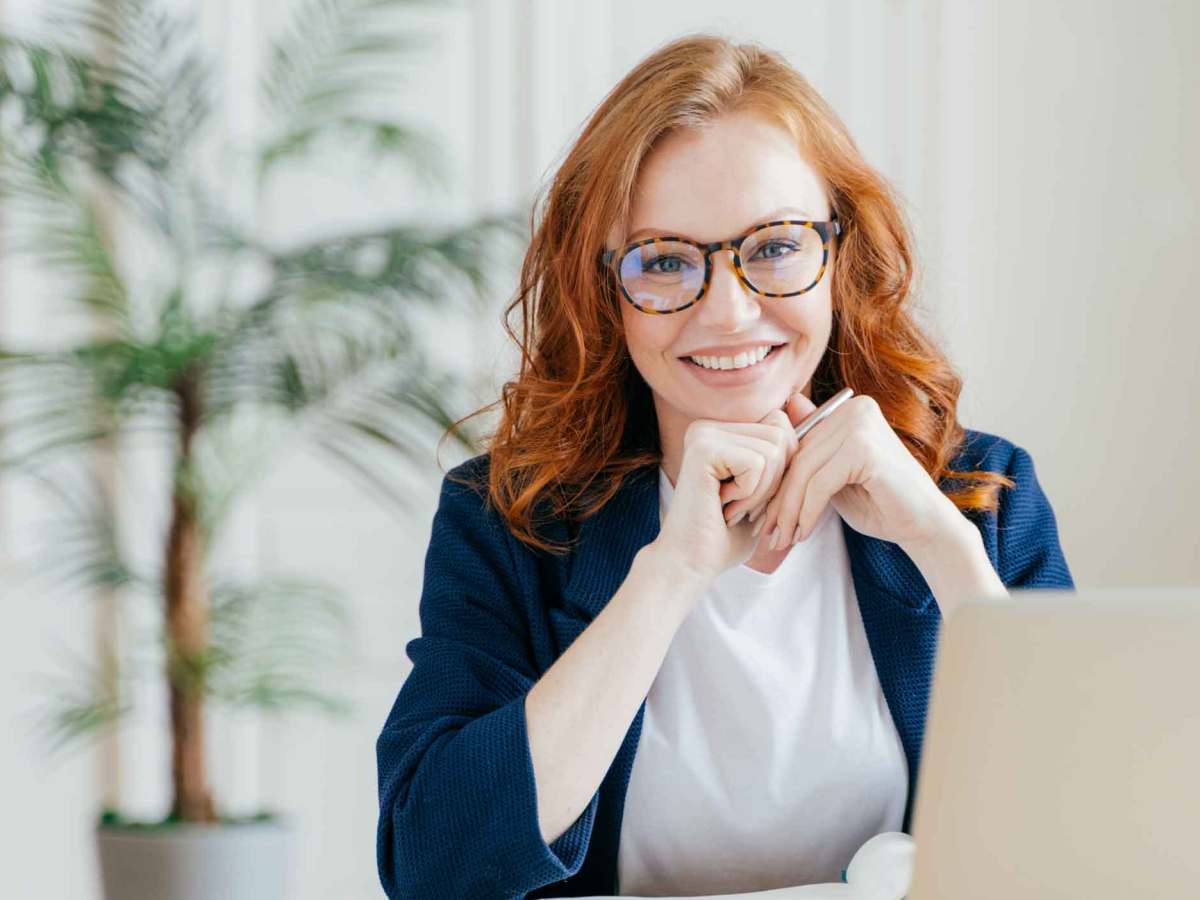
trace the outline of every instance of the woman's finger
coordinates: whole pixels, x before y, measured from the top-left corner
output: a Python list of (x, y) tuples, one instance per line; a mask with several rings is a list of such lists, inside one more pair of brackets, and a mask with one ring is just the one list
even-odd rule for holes
[(762, 507), (776, 491), (784, 471), (798, 444), (793, 428), (785, 413), (780, 410), (774, 410), (761, 421), (770, 427), (769, 437), (776, 449), (768, 455), (768, 463), (758, 487), (751, 496), (732, 503), (725, 510), (727, 521), (732, 523), (748, 512)]
[(852, 454), (843, 453), (834, 455), (819, 469), (812, 475), (806, 488), (805, 494), (796, 525), (792, 532), (782, 530), (781, 539), (794, 543), (807, 539), (833, 496), (851, 482), (852, 473), (858, 462), (850, 458)]
[(780, 439), (785, 452), (785, 464), (778, 472), (767, 494), (746, 504), (750, 510), (748, 521), (754, 522), (766, 508), (770, 500), (777, 492), (786, 470), (787, 465), (799, 449), (799, 441), (795, 433), (795, 425), (790, 415), (782, 410), (774, 410), (761, 420), (778, 426)]
[(749, 491), (737, 490), (731, 480), (721, 485), (719, 494), (726, 522), (731, 523), (745, 510), (746, 505), (758, 503), (766, 490), (766, 486), (776, 479), (786, 464), (784, 453), (780, 448), (779, 443), (764, 439), (747, 437), (742, 434), (733, 434), (729, 439), (760, 457), (761, 468), (757, 470), (757, 480), (750, 485)]
[(763, 531), (770, 546), (775, 549), (782, 545), (782, 540), (792, 538), (811, 477), (831, 458), (839, 452), (844, 442), (843, 429), (834, 424), (834, 415), (810, 431), (800, 443), (800, 448), (791, 460), (780, 487), (763, 515), (761, 523), (756, 525), (756, 531)]

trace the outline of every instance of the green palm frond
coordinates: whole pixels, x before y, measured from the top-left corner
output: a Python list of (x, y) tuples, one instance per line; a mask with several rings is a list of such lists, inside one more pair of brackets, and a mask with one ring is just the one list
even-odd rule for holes
[(165, 302), (161, 329), (151, 342), (128, 339), (96, 339), (59, 352), (33, 353), (0, 348), (0, 395), (6, 404), (0, 419), (0, 467), (28, 469), (66, 452), (89, 449), (95, 441), (125, 431), (176, 432), (178, 405), (175, 387), (191, 369), (204, 366), (219, 334), (202, 331), (183, 314), (172, 317), (173, 303)]
[(373, 294), (387, 288), (407, 298), (443, 302), (460, 296), (464, 285), (477, 300), (486, 298), (499, 261), (511, 250), (519, 231), (510, 215), (484, 216), (473, 222), (455, 226), (398, 225), (380, 229), (371, 229), (316, 241), (272, 257), (283, 291), (295, 280), (327, 285), (351, 292)]
[(334, 119), (295, 127), (273, 140), (262, 150), (260, 168), (267, 171), (282, 159), (301, 156), (312, 152), (319, 141), (336, 142), (339, 147), (346, 147), (351, 139), (356, 139), (370, 155), (378, 156), (388, 154), (402, 155), (409, 159), (414, 169), (430, 182), (447, 183), (440, 162), (446, 152), (439, 142), (407, 126), (398, 123), (361, 116), (342, 115)]
[(88, 450), (99, 440), (114, 434), (112, 419), (100, 396), (94, 372), (79, 364), (73, 353), (23, 353), (0, 349), (0, 395), (4, 403), (4, 415), (0, 419), (0, 468), (26, 469), (62, 452)]
[(361, 314), (351, 307), (363, 307), (380, 317), (379, 326), (393, 326), (406, 333), (412, 330), (416, 315), (415, 301), (441, 313), (453, 309), (476, 314), (489, 300), (499, 270), (525, 235), (525, 227), (514, 213), (500, 213), (455, 226), (390, 225), (315, 239), (286, 250), (274, 249), (242, 233), (230, 223), (212, 220), (208, 241), (237, 253), (258, 258), (271, 273), (270, 285), (256, 301), (239, 310), (229, 311), (219, 328), (227, 335), (221, 349), (233, 355), (260, 344), (262, 335), (275, 333), (280, 319), (323, 303), (331, 303), (351, 317)]
[[(440, 371), (428, 361), (412, 334), (407, 307), (389, 302), (353, 302), (337, 292), (328, 295), (336, 303), (306, 297), (273, 307), (273, 315), (253, 335), (246, 327), (226, 346), (209, 371), (206, 405), (217, 418), (224, 411), (255, 404), (263, 415), (273, 408), (288, 419), (297, 442), (306, 442), (343, 467), (374, 498), (392, 501), (400, 510), (410, 511), (407, 495), (387, 472), (389, 460), (376, 452), (383, 449), (419, 465), (427, 459), (429, 435), (446, 429), (456, 420), (450, 410), (466, 406), (459, 379)], [(476, 440), (455, 432), (453, 436), (471, 450)]]
[(429, 41), (427, 37), (396, 30), (393, 13), (402, 6), (429, 4), (431, 0), (304, 0), (295, 4), (287, 20), (272, 41), (262, 79), (262, 94), (278, 125), (275, 134), (263, 146), (259, 168), (265, 171), (282, 159), (305, 154), (325, 138), (334, 137), (342, 147), (348, 138), (360, 139), (372, 153), (399, 153), (426, 181), (447, 184), (441, 161), (445, 153), (439, 142), (399, 122), (380, 117), (378, 110), (390, 108), (387, 87), (396, 85), (401, 77), (396, 64)]
[[(446, 377), (411, 371), (393, 375), (381, 383), (360, 391), (335, 408), (322, 411), (322, 415), (311, 427), (313, 444), (364, 489), (365, 496), (402, 514), (411, 514), (414, 510), (410, 491), (405, 490), (390, 470), (397, 456), (419, 467), (431, 457), (429, 439), (433, 432), (448, 429), (455, 419), (448, 410), (461, 406), (457, 381)], [(450, 433), (471, 455), (480, 452), (479, 437), (461, 427)]]
[(93, 198), (75, 188), (66, 178), (61, 163), (51, 167), (42, 156), (30, 159), (14, 158), (6, 160), (2, 197), (10, 203), (11, 222), (6, 231), (6, 246), (14, 252), (29, 255), (49, 270), (66, 277), (74, 287), (66, 299), (97, 316), (116, 334), (130, 334), (133, 326), (129, 293), (116, 268), (100, 224)]
[(111, 590), (127, 586), (154, 590), (158, 578), (136, 574), (125, 560), (118, 537), (115, 509), (93, 473), (80, 471), (80, 467), (58, 463), (42, 467), (32, 476), (39, 489), (52, 501), (48, 506), (54, 514), (39, 526), (45, 536), (36, 543), (40, 550), (24, 568), (30, 575), (30, 580), (51, 588), (57, 593), (69, 592), (83, 596), (89, 595), (96, 590)]
[[(134, 0), (58, 5), (47, 21), (55, 42), (53, 47), (10, 35), (0, 35), (0, 103), (13, 108), (16, 120), (0, 134), (0, 147), (7, 163), (34, 167), (50, 174), (77, 193), (92, 180), (110, 189), (106, 202), (122, 202), (155, 232), (180, 244), (187, 238), (186, 210), (179, 208), (182, 194), (176, 183), (187, 178), (184, 168), (211, 113), (211, 74), (199, 47), (194, 20), (179, 14), (166, 15), (157, 5)], [(96, 196), (83, 192), (91, 203)]]
[(183, 489), (196, 501), (197, 514), (210, 554), (216, 551), (223, 533), (221, 528), (239, 497), (251, 490), (270, 469), (285, 442), (291, 439), (290, 424), (284, 416), (272, 413), (270, 409), (241, 405), (233, 413), (215, 418), (196, 435), (191, 466), (179, 476), (190, 479)]
[[(46, 17), (59, 45), (68, 48), (74, 59), (87, 59), (88, 82), (102, 91), (117, 108), (133, 111), (130, 120), (99, 117), (94, 120), (101, 137), (112, 136), (114, 146), (122, 146), (148, 168), (161, 171), (177, 164), (183, 150), (192, 144), (211, 113), (211, 72), (200, 47), (197, 14), (175, 9), (168, 13), (161, 4), (139, 0), (105, 0), (101, 2), (59, 2)], [(113, 168), (100, 167), (111, 174)]]
[(16, 120), (6, 131), (4, 146), (7, 155), (17, 154), (41, 160), (46, 167), (55, 170), (63, 157), (85, 159), (97, 172), (112, 172), (121, 158), (133, 151), (144, 124), (140, 112), (120, 100), (93, 60), (13, 35), (4, 34), (0, 36), (0, 99)]
[[(416, 368), (418, 354), (405, 330), (395, 324), (382, 329), (377, 324), (385, 314), (363, 308), (358, 318), (327, 304), (319, 313), (277, 322), (269, 336), (259, 346), (242, 344), (238, 362), (214, 369), (208, 406), (215, 411), (256, 402), (262, 407), (272, 406), (288, 419), (294, 441), (322, 448), (362, 476), (364, 468), (351, 452), (337, 453), (336, 432), (358, 430), (360, 435), (372, 429), (364, 409), (383, 400), (382, 387), (398, 378), (400, 373)], [(399, 404), (382, 404), (377, 418), (399, 417), (403, 414)], [(370, 487), (394, 494), (386, 479), (376, 479)], [(392, 449), (409, 450), (409, 443), (395, 442)]]
[(230, 705), (270, 708), (310, 705), (328, 712), (344, 712), (349, 708), (344, 698), (322, 688), (330, 673), (351, 659), (353, 632), (342, 595), (335, 587), (317, 582), (278, 578), (249, 583), (220, 581), (213, 588), (210, 650), (203, 665), (205, 691)]
[(379, 368), (402, 362), (413, 349), (413, 337), (399, 306), (381, 301), (354, 301), (335, 292), (318, 292), (312, 285), (304, 294), (270, 306), (270, 314), (254, 325), (244, 324), (216, 348), (208, 368), (206, 407), (215, 419), (245, 404), (277, 408), (291, 415), (324, 403), (370, 368)]
[(59, 753), (87, 738), (92, 737), (110, 727), (133, 709), (131, 694), (114, 648), (106, 643), (87, 657), (62, 645), (52, 655), (59, 672), (39, 676), (30, 690), (43, 699), (35, 714), (34, 729), (42, 739), (49, 754)]

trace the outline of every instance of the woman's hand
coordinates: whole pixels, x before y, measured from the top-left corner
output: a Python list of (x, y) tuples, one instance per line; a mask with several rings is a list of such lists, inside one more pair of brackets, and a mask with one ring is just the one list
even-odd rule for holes
[[(867, 395), (854, 395), (805, 435), (789, 462), (781, 483), (751, 533), (761, 533), (772, 549), (807, 538), (830, 501), (849, 526), (866, 535), (908, 547), (925, 542), (951, 523), (958, 511), (892, 429), (874, 399)], [(786, 404), (789, 419), (798, 425), (817, 408), (810, 399), (797, 391)]]
[(672, 498), (655, 544), (702, 579), (710, 579), (725, 570), (751, 557), (756, 541), (744, 512), (763, 506), (778, 490), (786, 465), (799, 446), (791, 420), (783, 410), (774, 410), (757, 423), (735, 423), (701, 419), (692, 421), (685, 432), (681, 466)]

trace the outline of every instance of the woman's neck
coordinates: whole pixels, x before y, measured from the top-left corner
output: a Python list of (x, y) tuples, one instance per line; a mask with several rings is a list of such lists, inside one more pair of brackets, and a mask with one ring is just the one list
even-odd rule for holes
[(678, 481), (678, 476), (682, 463), (683, 437), (691, 420), (685, 418), (676, 411), (664, 408), (666, 404), (660, 404), (656, 401), (659, 439), (662, 456), (661, 466), (674, 489)]

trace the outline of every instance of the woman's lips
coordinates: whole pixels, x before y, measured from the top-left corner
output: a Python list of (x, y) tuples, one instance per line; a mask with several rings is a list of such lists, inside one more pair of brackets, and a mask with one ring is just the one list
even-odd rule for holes
[(695, 363), (686, 357), (680, 358), (680, 363), (687, 368), (692, 375), (706, 385), (721, 387), (735, 387), (756, 381), (773, 369), (777, 357), (783, 355), (779, 352), (788, 345), (781, 345), (772, 348), (764, 359), (753, 365), (738, 369), (708, 369)]

